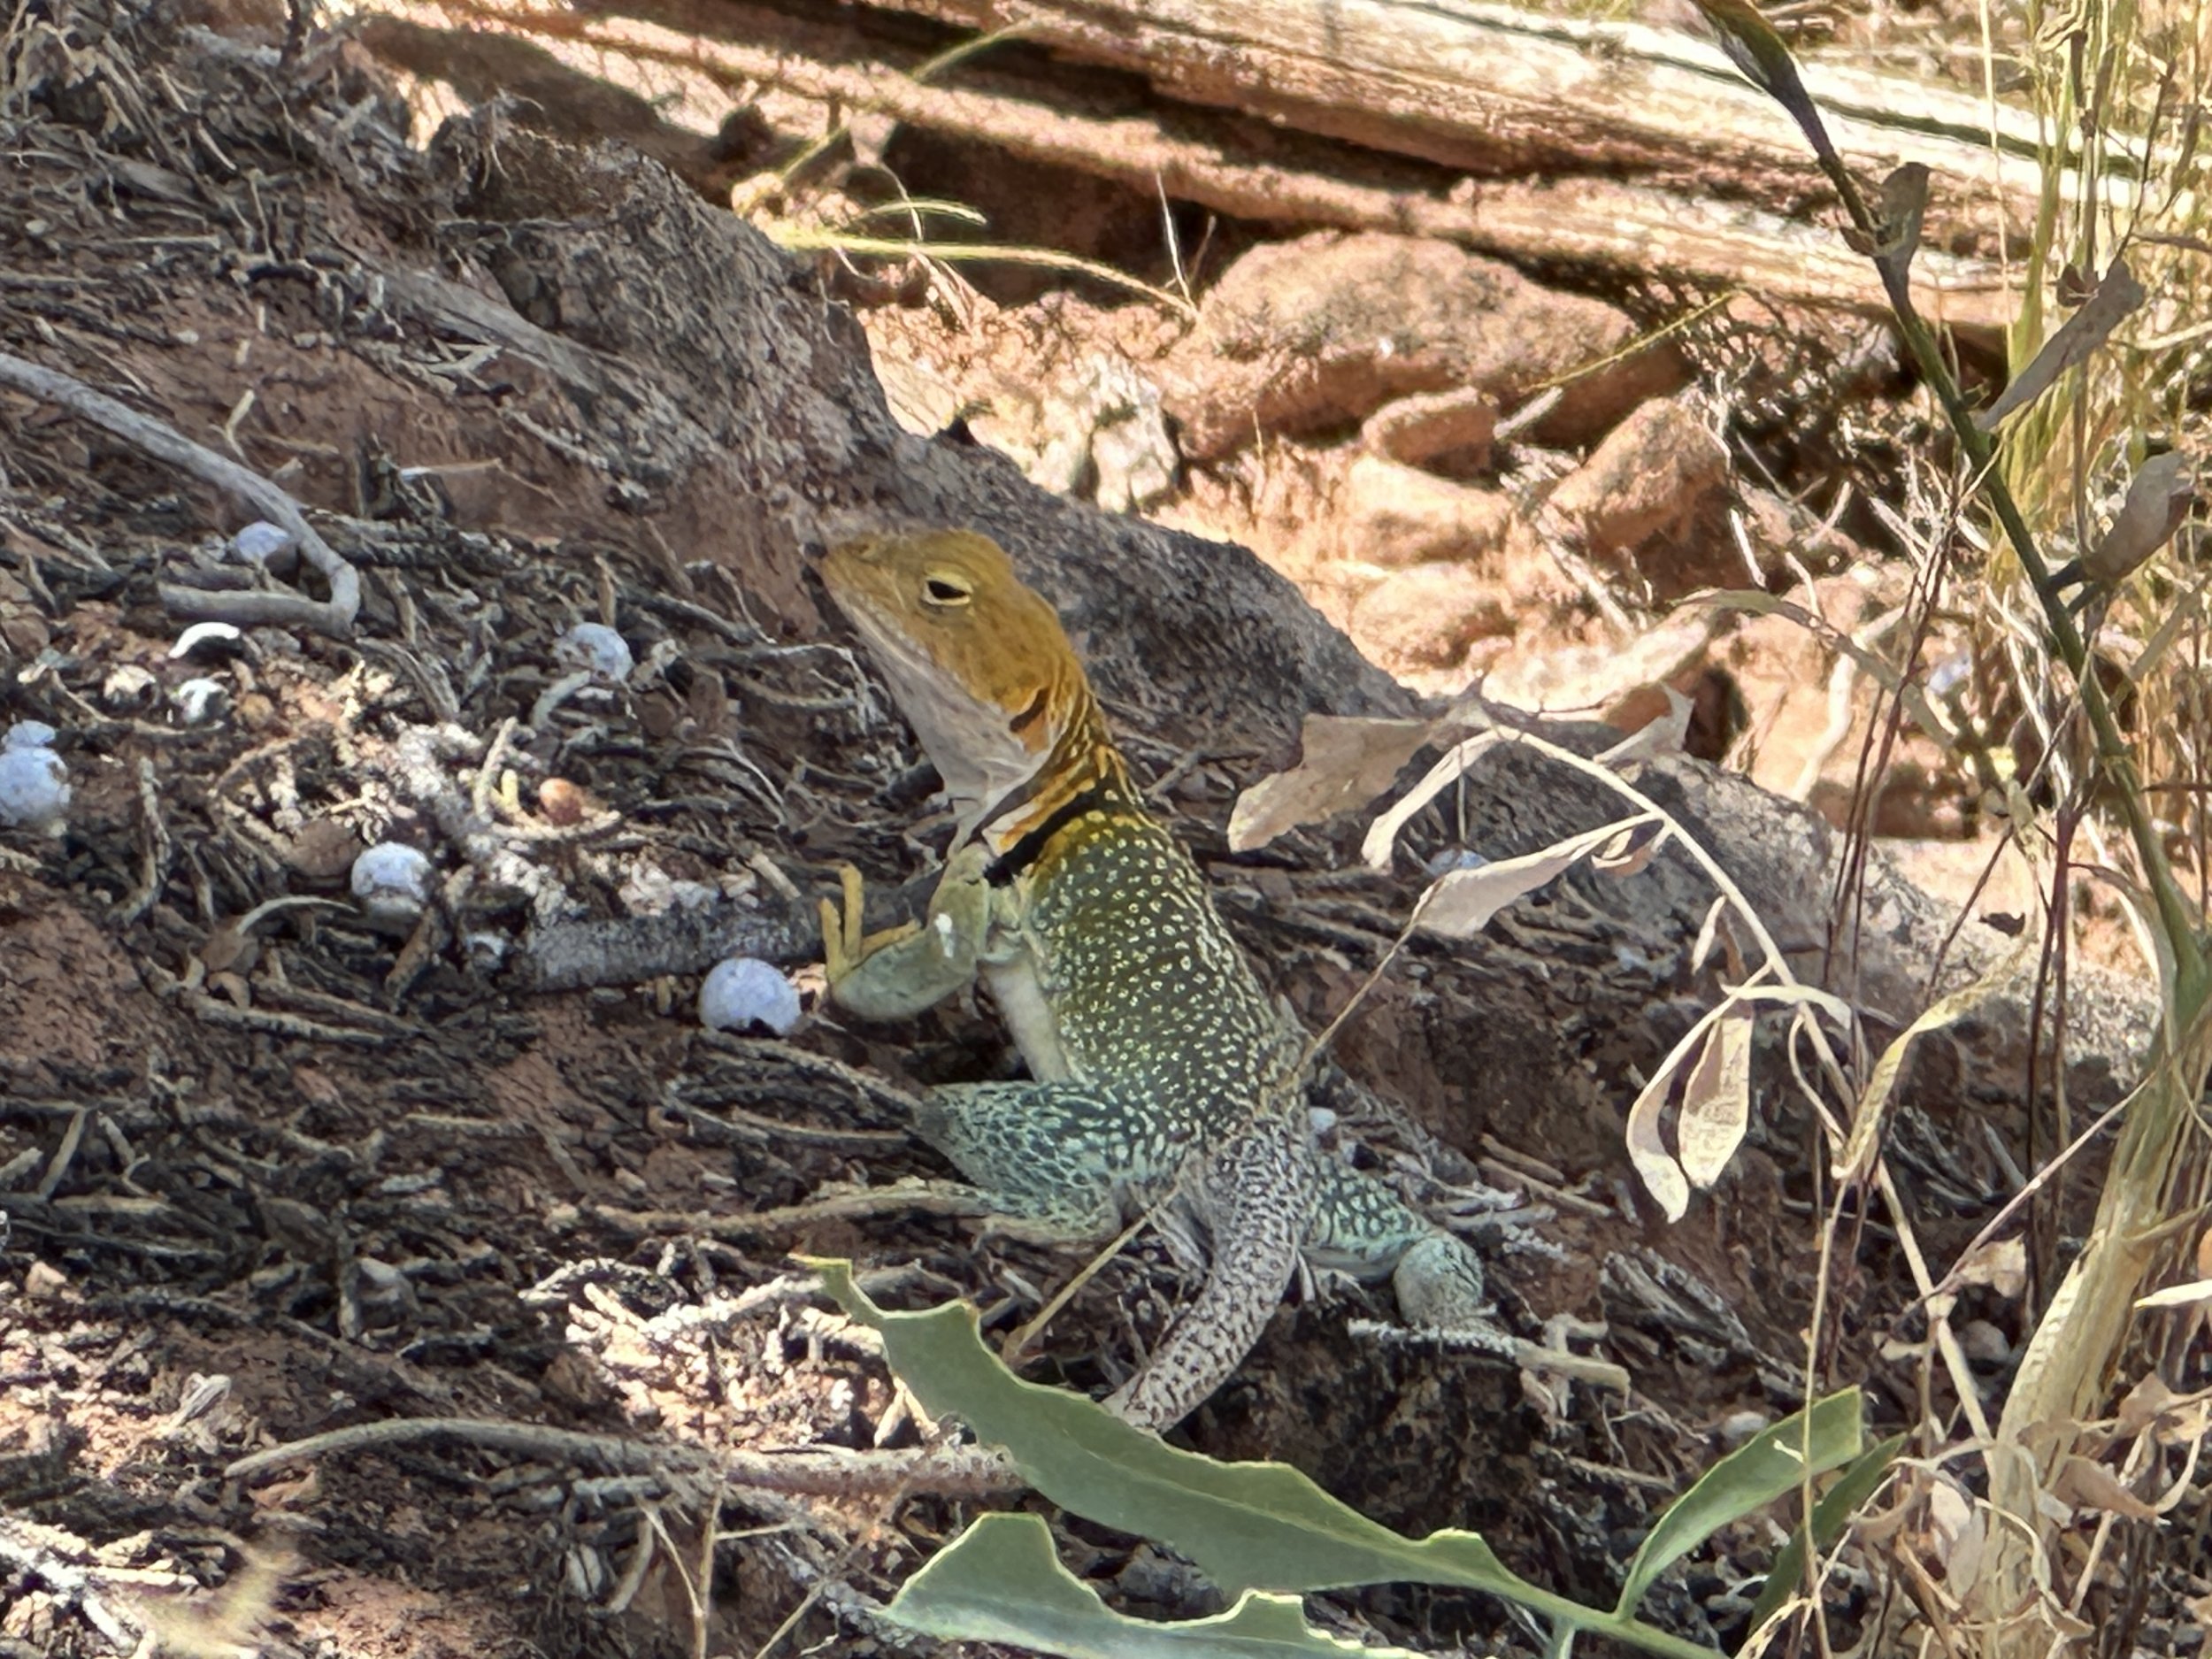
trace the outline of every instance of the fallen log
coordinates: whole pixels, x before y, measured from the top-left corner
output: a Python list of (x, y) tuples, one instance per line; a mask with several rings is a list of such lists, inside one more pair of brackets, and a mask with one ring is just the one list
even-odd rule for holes
[[(1632, 23), (1589, 20), (1465, 0), (867, 0), (867, 4), (969, 30), (1018, 29), (1022, 40), (1070, 58), (1135, 72), (1169, 97), (1259, 114), (1271, 121), (1486, 177), (1601, 173), (1747, 194), (1777, 211), (1827, 192), (1795, 123), (1707, 41)], [(2031, 205), (2039, 185), (2036, 124), (2026, 112), (1913, 80), (1813, 61), (1803, 75), (1844, 159), (1855, 169), (1885, 169), (1914, 159), (1957, 188), (1992, 189), (2013, 210)], [(663, 7), (649, 0), (640, 15), (662, 16)]]
[[(1508, 8), (1360, 0), (1348, 8), (1311, 0), (1224, 8), (1161, 0), (876, 0), (835, 15), (694, 0), (639, 0), (580, 13), (514, 0), (386, 9), (532, 38), (582, 69), (627, 60), (635, 84), (688, 88), (692, 123), (710, 130), (716, 106), (774, 86), (848, 111), (865, 111), (1256, 221), (1437, 235), (1514, 260), (1741, 288), (1776, 299), (1881, 314), (1879, 282), (1824, 227), (1805, 223), (1832, 199), (1790, 119), (1705, 43), (1650, 28), (1538, 17)], [(1846, 159), (1870, 180), (1903, 159), (1926, 163), (1934, 182), (1915, 281), (1927, 312), (1955, 326), (1991, 332), (2010, 322), (2014, 303), (1994, 252), (2031, 215), (2039, 183), (2032, 121), (2024, 113), (1911, 81), (1815, 65), (1807, 73)], [(1071, 65), (1056, 72), (1035, 53), (982, 55), (925, 84), (911, 75), (933, 42), (915, 38), (915, 17), (956, 30), (1013, 27)], [(1101, 85), (1100, 68), (1122, 73), (1128, 86)]]

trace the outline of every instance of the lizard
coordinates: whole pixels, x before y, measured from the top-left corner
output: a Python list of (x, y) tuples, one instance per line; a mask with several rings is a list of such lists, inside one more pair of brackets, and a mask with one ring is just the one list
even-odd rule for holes
[(871, 936), (863, 931), (864, 882), (849, 864), (841, 869), (841, 902), (820, 903), (830, 999), (862, 1019), (908, 1018), (980, 979), (992, 992), (1032, 1080), (942, 1086), (926, 1095), (915, 1126), (1019, 1232), (1078, 1240), (1111, 1238), (1125, 1215), (1168, 1199), (1211, 1245), (1205, 1284), (1110, 1407), (1138, 1425), (1165, 1430), (1199, 1404), (1241, 1363), (1280, 1300), (1300, 1260), (1392, 1281), (1403, 1318), (1434, 1329), (1488, 1331), (1481, 1263), (1466, 1243), (1317, 1146), (1303, 1090), (1306, 1036), (1271, 1002), (1214, 904), (1205, 878), (1167, 826), (1147, 808), (1057, 615), (995, 542), (975, 532), (949, 530), (863, 538), (832, 549), (817, 565), (828, 595), (858, 633), (957, 809), (954, 840), (925, 918)]

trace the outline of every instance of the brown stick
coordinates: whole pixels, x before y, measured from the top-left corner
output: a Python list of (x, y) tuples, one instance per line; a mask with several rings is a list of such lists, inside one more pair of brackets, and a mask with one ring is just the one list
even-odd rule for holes
[(162, 583), (157, 591), (172, 612), (196, 619), (225, 621), (238, 626), (305, 626), (342, 638), (349, 634), (359, 603), (358, 574), (318, 535), (292, 496), (265, 479), (68, 375), (0, 350), (0, 381), (88, 420), (150, 455), (230, 494), (291, 534), (305, 560), (328, 581), (331, 598), (318, 602), (300, 594), (272, 591), (211, 592)]

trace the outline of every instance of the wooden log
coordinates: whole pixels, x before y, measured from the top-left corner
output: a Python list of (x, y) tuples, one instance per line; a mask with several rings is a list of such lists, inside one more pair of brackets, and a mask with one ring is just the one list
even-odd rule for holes
[[(1161, 93), (1185, 101), (1255, 112), (1279, 123), (1485, 176), (1542, 176), (1603, 172), (1686, 189), (1723, 188), (1786, 212), (1828, 191), (1795, 123), (1710, 43), (1635, 24), (1565, 18), (1470, 0), (868, 0), (868, 4), (971, 30), (1019, 29), (1023, 40), (1076, 59), (1140, 73)], [(1883, 173), (1904, 160), (1922, 161), (1956, 193), (1973, 188), (2019, 212), (2032, 206), (2039, 186), (2035, 120), (2028, 112), (1909, 79), (1809, 62), (1803, 75), (1843, 158), (1855, 169)], [(1931, 240), (1945, 241), (1949, 227), (1931, 217)], [(1931, 213), (1956, 209), (1939, 188)]]
[[(1825, 188), (1786, 117), (1747, 88), (1723, 82), (1717, 52), (1647, 29), (1627, 34), (1642, 54), (1624, 70), (1618, 34), (1503, 12), (1478, 28), (1471, 7), (1435, 15), (1394, 0), (1361, 0), (1352, 8), (1378, 28), (1339, 65), (1320, 59), (1319, 0), (1234, 9), (1239, 23), (1198, 26), (1210, 9), (1156, 0), (999, 4), (987, 0), (876, 0), (877, 6), (974, 27), (1016, 23), (1054, 49), (1144, 73), (1180, 104), (1112, 111), (1099, 98), (979, 59), (946, 85), (917, 81), (909, 72), (923, 52), (886, 18), (849, 7), (833, 22), (714, 0), (628, 0), (624, 14), (552, 12), (527, 4), (451, 0), (440, 10), (472, 28), (516, 31), (592, 62), (627, 57), (642, 81), (692, 75), (734, 90), (767, 86), (999, 146), (1028, 160), (1089, 173), (1254, 221), (1429, 234), (1516, 261), (1741, 288), (1780, 301), (1885, 314), (1878, 279), (1827, 227), (1801, 221)], [(1948, 248), (1976, 243), (1965, 192), (1991, 154), (1962, 135), (1970, 101), (1863, 76), (1842, 79), (1860, 112), (1838, 119), (1860, 162), (1926, 159), (1947, 188), (1937, 192), (1915, 275), (1916, 298), (1932, 319), (1987, 334), (2010, 322), (2016, 303), (1995, 262)], [(2031, 188), (2031, 165), (2015, 155), (2002, 162), (2007, 200)], [(1878, 119), (1885, 96), (1909, 113), (1892, 129)], [(1222, 42), (1248, 24), (1256, 39), (1232, 52)], [(1431, 37), (1444, 25), (1467, 37), (1451, 47)], [(1470, 64), (1491, 65), (1478, 89)]]

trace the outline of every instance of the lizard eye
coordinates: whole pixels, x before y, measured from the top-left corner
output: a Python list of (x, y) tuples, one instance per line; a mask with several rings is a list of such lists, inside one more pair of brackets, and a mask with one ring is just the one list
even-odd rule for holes
[(935, 607), (950, 608), (964, 605), (969, 603), (972, 595), (971, 588), (964, 580), (950, 572), (937, 572), (926, 577), (923, 586), (923, 596), (926, 603)]

